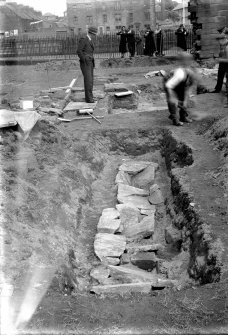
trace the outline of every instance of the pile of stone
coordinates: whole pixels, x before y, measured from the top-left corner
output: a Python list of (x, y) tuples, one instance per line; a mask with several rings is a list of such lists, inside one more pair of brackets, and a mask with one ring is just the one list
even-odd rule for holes
[(174, 285), (174, 281), (164, 278), (158, 274), (158, 260), (155, 253), (163, 247), (154, 241), (153, 238), (155, 227), (155, 220), (156, 206), (162, 204), (164, 201), (160, 188), (155, 182), (155, 173), (158, 168), (158, 164), (152, 162), (142, 161), (125, 160), (119, 168), (119, 171), (116, 177), (116, 182), (118, 189), (117, 199), (118, 203), (115, 208), (110, 208), (104, 209), (98, 224), (94, 245), (95, 253), (102, 263), (91, 271), (91, 277), (100, 284), (92, 286), (91, 291), (98, 294), (105, 293), (116, 293), (120, 294), (130, 292), (138, 292), (149, 293), (153, 287), (158, 288)]

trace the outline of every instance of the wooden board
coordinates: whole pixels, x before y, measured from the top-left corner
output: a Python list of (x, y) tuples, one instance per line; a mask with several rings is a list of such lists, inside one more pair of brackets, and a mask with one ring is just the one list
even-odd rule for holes
[(64, 112), (71, 111), (78, 111), (84, 109), (94, 109), (96, 106), (97, 102), (93, 103), (79, 102), (71, 102), (64, 108)]

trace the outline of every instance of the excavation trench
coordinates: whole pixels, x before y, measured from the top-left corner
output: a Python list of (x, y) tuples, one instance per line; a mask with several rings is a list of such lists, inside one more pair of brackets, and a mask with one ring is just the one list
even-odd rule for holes
[[(30, 264), (42, 263), (59, 265), (52, 286), (58, 285), (63, 292), (68, 294), (75, 290), (102, 293), (110, 293), (106, 287), (110, 286), (113, 293), (122, 292), (120, 288), (124, 283), (124, 289), (129, 286), (141, 292), (147, 292), (144, 288), (149, 275), (161, 281), (151, 284), (150, 290), (174, 286), (181, 289), (190, 283), (207, 283), (220, 280), (221, 265), (218, 253), (205, 238), (207, 234), (203, 222), (193, 206), (194, 200), (181, 173), (184, 168), (194, 162), (191, 148), (175, 139), (170, 132), (161, 129), (145, 130), (112, 130), (84, 133), (77, 138), (77, 133), (73, 139), (62, 134), (58, 129), (41, 120), (22, 150), (12, 132), (10, 136), (3, 133), (4, 140), (11, 143), (11, 147), (5, 153), (4, 169), (11, 173), (11, 181), (6, 179), (5, 184), (13, 198), (6, 206), (10, 212), (8, 222), (19, 221), (7, 231), (7, 246), (13, 247), (22, 239), (23, 247), (17, 255), (9, 253), (9, 263), (5, 272), (20, 283), (22, 273), (27, 271)], [(154, 179), (145, 184), (145, 189), (150, 190), (150, 186), (157, 185), (161, 192), (163, 200), (155, 205), (154, 229), (128, 240), (119, 257), (110, 256), (105, 262), (95, 255), (94, 244), (101, 215), (108, 208), (116, 208), (118, 189), (116, 178), (120, 167), (125, 161), (155, 163), (158, 167)], [(17, 153), (20, 170), (15, 168), (15, 162), (10, 164), (13, 148)], [(16, 208), (18, 197), (14, 197), (16, 189), (24, 190), (20, 200), (20, 207)], [(117, 268), (130, 269), (141, 273), (118, 272)], [(15, 274), (18, 263), (23, 260), (19, 277)], [(149, 216), (141, 211), (139, 222)], [(123, 235), (122, 231), (115, 231), (115, 236)], [(98, 276), (91, 275), (98, 268)], [(113, 286), (118, 286), (117, 291), (113, 290)], [(12, 138), (16, 146), (12, 148)], [(120, 260), (113, 264), (114, 258)], [(136, 245), (142, 247), (134, 249)], [(108, 269), (104, 275), (104, 268)], [(22, 231), (19, 223), (23, 225)], [(99, 292), (95, 288), (99, 286)]]

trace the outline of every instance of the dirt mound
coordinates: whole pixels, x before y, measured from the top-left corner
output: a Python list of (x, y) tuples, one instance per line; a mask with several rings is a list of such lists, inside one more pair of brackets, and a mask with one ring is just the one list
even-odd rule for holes
[(67, 71), (71, 70), (75, 68), (79, 68), (79, 61), (77, 60), (52, 60), (50, 61), (36, 64), (35, 69), (35, 71), (46, 71), (47, 69), (53, 71)]
[(162, 57), (158, 58), (155, 58), (147, 56), (137, 56), (131, 59), (129, 58), (123, 58), (125, 59), (119, 58), (110, 58), (105, 60), (100, 63), (101, 67), (108, 68), (128, 67), (144, 67), (160, 65), (166, 65), (170, 64), (174, 61), (173, 60), (166, 58)]

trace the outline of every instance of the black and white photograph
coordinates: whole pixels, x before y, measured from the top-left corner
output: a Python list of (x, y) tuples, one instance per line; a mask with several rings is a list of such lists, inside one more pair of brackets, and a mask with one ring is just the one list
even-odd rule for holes
[(0, 0), (0, 335), (207, 335), (228, 334), (228, 0)]

